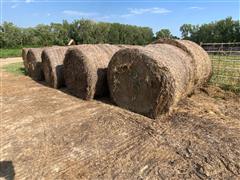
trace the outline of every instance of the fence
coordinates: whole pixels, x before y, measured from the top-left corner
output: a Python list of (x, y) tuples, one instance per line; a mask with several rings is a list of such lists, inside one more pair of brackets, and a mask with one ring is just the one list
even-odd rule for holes
[(201, 45), (208, 53), (212, 61), (213, 69), (213, 75), (211, 79), (210, 83), (214, 84), (226, 89), (232, 90), (236, 92), (240, 92), (240, 42), (236, 42), (238, 43), (201, 43)]

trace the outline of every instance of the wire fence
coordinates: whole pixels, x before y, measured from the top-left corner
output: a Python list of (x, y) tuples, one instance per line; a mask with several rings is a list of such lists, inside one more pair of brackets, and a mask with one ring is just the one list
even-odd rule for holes
[(240, 43), (238, 42), (236, 43), (201, 43), (201, 45), (208, 53), (212, 61), (213, 73), (210, 83), (221, 87), (225, 89), (231, 90), (239, 93), (240, 91)]

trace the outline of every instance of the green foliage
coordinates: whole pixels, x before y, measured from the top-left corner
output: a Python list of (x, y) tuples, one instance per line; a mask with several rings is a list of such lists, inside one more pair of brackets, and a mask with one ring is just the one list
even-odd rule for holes
[(183, 39), (186, 39), (194, 41), (198, 43), (203, 42), (210, 42), (208, 43), (215, 42), (239, 42), (240, 40), (240, 25), (239, 21), (235, 21), (230, 17), (226, 18), (226, 19), (213, 22), (206, 24), (201, 25), (197, 25), (185, 24), (180, 27), (180, 32), (181, 30)]
[(225, 84), (219, 84), (218, 86), (222, 89), (226, 91), (231, 91), (237, 94), (240, 94), (240, 86), (229, 85)]
[(152, 29), (145, 27), (136, 27), (138, 26), (125, 25), (117, 23), (107, 23), (101, 22), (97, 23), (89, 20), (76, 20), (78, 21), (74, 21), (71, 25), (70, 32), (70, 37), (80, 44), (86, 44), (93, 43), (91, 44), (100, 43), (121, 44), (133, 44), (142, 45), (147, 44), (151, 42), (153, 38), (153, 34)]
[(16, 75), (26, 75), (26, 72), (22, 62), (17, 62), (19, 63), (14, 63), (8, 64), (2, 67), (5, 71), (12, 73)]
[[(156, 38), (178, 38), (172, 35), (168, 29), (162, 29), (156, 33), (156, 37), (155, 37), (151, 28), (134, 26), (115, 23), (93, 22), (95, 21), (80, 19), (82, 20), (76, 20), (69, 24), (65, 19), (62, 23), (52, 23), (49, 25), (40, 24), (32, 28), (21, 28), (14, 25), (13, 23), (5, 22), (0, 26), (0, 48), (11, 48), (34, 47), (57, 45), (66, 45), (70, 39), (74, 39), (77, 44), (92, 44), (99, 43), (122, 44), (145, 45), (152, 42)], [(208, 24), (198, 25), (185, 24), (180, 27), (180, 30), (184, 39), (188, 39), (198, 43), (203, 42), (233, 42), (240, 41), (240, 28), (239, 21), (235, 21), (230, 17), (226, 18), (226, 19), (214, 22)]]
[(116, 43), (120, 42), (120, 30), (119, 32), (120, 28), (120, 24), (116, 23), (113, 23), (110, 27), (108, 35), (109, 35), (109, 43), (114, 44), (118, 44)]
[(0, 52), (0, 58), (15, 57), (20, 57), (21, 55), (21, 49), (1, 49)]
[(62, 46), (67, 44), (69, 42), (70, 38), (68, 37), (69, 31), (69, 25), (67, 21), (65, 19), (62, 24), (58, 23), (51, 23), (50, 27), (51, 27), (50, 33), (51, 32), (52, 34), (51, 45), (62, 45)]
[(170, 39), (180, 39), (176, 36), (174, 36), (172, 35), (170, 30), (168, 29), (161, 29), (160, 31), (156, 32), (156, 36), (155, 39), (169, 38)]
[(172, 36), (172, 35), (169, 29), (162, 29), (156, 33), (156, 37), (157, 39), (164, 38), (171, 38)]
[(151, 42), (153, 38), (153, 33), (151, 28), (145, 27), (140, 27), (115, 23), (93, 22), (95, 21), (81, 19), (83, 20), (76, 20), (72, 23), (68, 23), (65, 19), (62, 23), (52, 23), (49, 25), (40, 24), (33, 28), (20, 28), (12, 24), (13, 23), (4, 22), (2, 26), (0, 26), (0, 40), (1, 48), (8, 48), (27, 47), (31, 46), (36, 47), (42, 46), (61, 45), (66, 45), (70, 39), (74, 39), (78, 44), (93, 44), (100, 43), (123, 44), (132, 44), (143, 45), (147, 44)]
[(12, 48), (18, 47), (21, 46), (22, 42), (22, 34), (21, 29), (17, 27), (12, 23), (10, 23), (4, 22), (2, 26), (0, 28), (1, 29), (0, 34), (0, 40), (1, 48), (5, 47)]

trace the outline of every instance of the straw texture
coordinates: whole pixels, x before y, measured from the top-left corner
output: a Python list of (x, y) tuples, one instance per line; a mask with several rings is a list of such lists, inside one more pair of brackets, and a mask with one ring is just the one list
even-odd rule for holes
[[(189, 50), (187, 46), (185, 50), (175, 45), (168, 43), (161, 43), (157, 44), (152, 44), (145, 47), (129, 48), (121, 50), (114, 54), (109, 64), (108, 71), (108, 83), (111, 96), (114, 102), (119, 106), (149, 117), (154, 118), (171, 111), (171, 110), (178, 102), (182, 98), (191, 93), (195, 87), (199, 86), (209, 78), (211, 66), (209, 63), (209, 59), (206, 55), (206, 60), (199, 60), (197, 54), (191, 55), (189, 52), (195, 53), (195, 49)], [(203, 68), (196, 67), (200, 61)], [(188, 46), (192, 47), (191, 43), (187, 43)], [(198, 49), (193, 45), (194, 48)]]
[(28, 50), (31, 48), (23, 48), (22, 51), (22, 57), (25, 70), (28, 75), (28, 69), (27, 56)]
[(48, 48), (43, 50), (42, 55), (42, 66), (45, 80), (50, 87), (57, 88), (57, 89), (63, 87), (65, 84), (63, 70), (64, 72), (63, 63), (65, 55), (66, 52), (69, 47), (51, 47), (53, 48)]
[(42, 63), (41, 56), (43, 49), (44, 48), (33, 48), (29, 49), (29, 50), (27, 54), (27, 61), (29, 76), (33, 79), (37, 81), (45, 80), (44, 79), (44, 77), (42, 69)]
[(211, 61), (206, 51), (200, 46), (194, 42), (188, 40), (184, 40), (164, 39), (160, 39), (152, 43), (155, 44), (159, 43), (164, 44), (169, 44), (177, 47), (183, 50), (189, 54), (192, 58), (192, 62), (194, 66), (195, 73), (194, 74), (194, 86), (200, 87), (206, 83), (209, 79), (211, 76), (212, 72)]
[(64, 61), (64, 72), (65, 82), (67, 87), (72, 94), (83, 99), (88, 100), (92, 99), (95, 97), (99, 97), (103, 96), (108, 92), (107, 81), (106, 73), (108, 64), (113, 54), (121, 48), (121, 47), (115, 45), (103, 44), (98, 44), (96, 45), (81, 45), (68, 49)]

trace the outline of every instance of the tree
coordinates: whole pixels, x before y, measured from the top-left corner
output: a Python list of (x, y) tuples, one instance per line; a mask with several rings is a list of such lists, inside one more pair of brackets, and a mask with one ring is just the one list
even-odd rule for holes
[(157, 39), (166, 38), (172, 38), (172, 35), (169, 29), (162, 29), (156, 33), (156, 37)]
[[(74, 39), (78, 44), (95, 43), (125, 44), (141, 45), (145, 45), (150, 43), (157, 38), (178, 38), (171, 34), (170, 30), (166, 29), (162, 29), (156, 33), (156, 37), (154, 37), (152, 29), (147, 27), (142, 27), (117, 23), (96, 22), (89, 20), (82, 19), (80, 20), (76, 20), (69, 24), (65, 19), (62, 23), (52, 23), (49, 25), (40, 24), (35, 27), (25, 28), (21, 28), (9, 22), (4, 22), (0, 27), (0, 42), (1, 48), (5, 48), (32, 47), (59, 45), (66, 45), (70, 39)], [(183, 39), (191, 40), (198, 43), (203, 42), (240, 42), (240, 26), (239, 21), (233, 20), (230, 16), (225, 19), (200, 25), (184, 24), (180, 27)]]
[(69, 42), (70, 38), (68, 37), (69, 25), (67, 21), (63, 21), (62, 25), (61, 23), (51, 23), (51, 31), (53, 43), (55, 45), (65, 45)]
[(190, 36), (193, 30), (193, 26), (190, 24), (183, 24), (180, 28), (180, 30), (182, 34), (182, 38), (185, 39), (189, 39)]
[(240, 34), (239, 21), (233, 21), (232, 17), (228, 17), (225, 19), (213, 22), (200, 25), (197, 25), (185, 24), (180, 27), (180, 31), (182, 32), (182, 38), (184, 39), (188, 39), (194, 41), (198, 43), (203, 42), (233, 42), (240, 41)]
[(95, 22), (90, 20), (80, 19), (82, 20), (76, 20), (72, 23), (68, 23), (65, 19), (62, 23), (51, 23), (50, 25), (40, 24), (35, 27), (31, 28), (20, 28), (16, 26), (12, 23), (5, 22), (0, 28), (0, 39), (1, 47), (7, 48), (8, 47), (14, 47), (35, 46), (33, 47), (41, 46), (62, 45), (66, 45), (70, 39), (74, 39), (78, 44), (90, 44), (100, 43), (123, 44), (129, 44), (144, 45), (150, 43), (153, 39), (153, 33), (151, 28), (145, 27), (141, 27), (116, 23)]
[(0, 38), (1, 49), (2, 48), (10, 48), (21, 47), (22, 43), (22, 34), (21, 29), (16, 26), (12, 23), (4, 22), (1, 27)]
[(120, 27), (119, 29), (120, 25), (119, 23), (114, 23), (112, 24), (111, 25), (109, 31), (108, 38), (108, 42), (111, 44), (118, 44), (120, 41), (120, 31), (119, 33)]
[(42, 24), (38, 24), (40, 25), (37, 25), (35, 29), (34, 28), (35, 34), (34, 34), (37, 38), (38, 36), (38, 42), (39, 40), (38, 45), (41, 46), (49, 46), (55, 44), (53, 43), (54, 41), (54, 36), (52, 32), (51, 26)]

